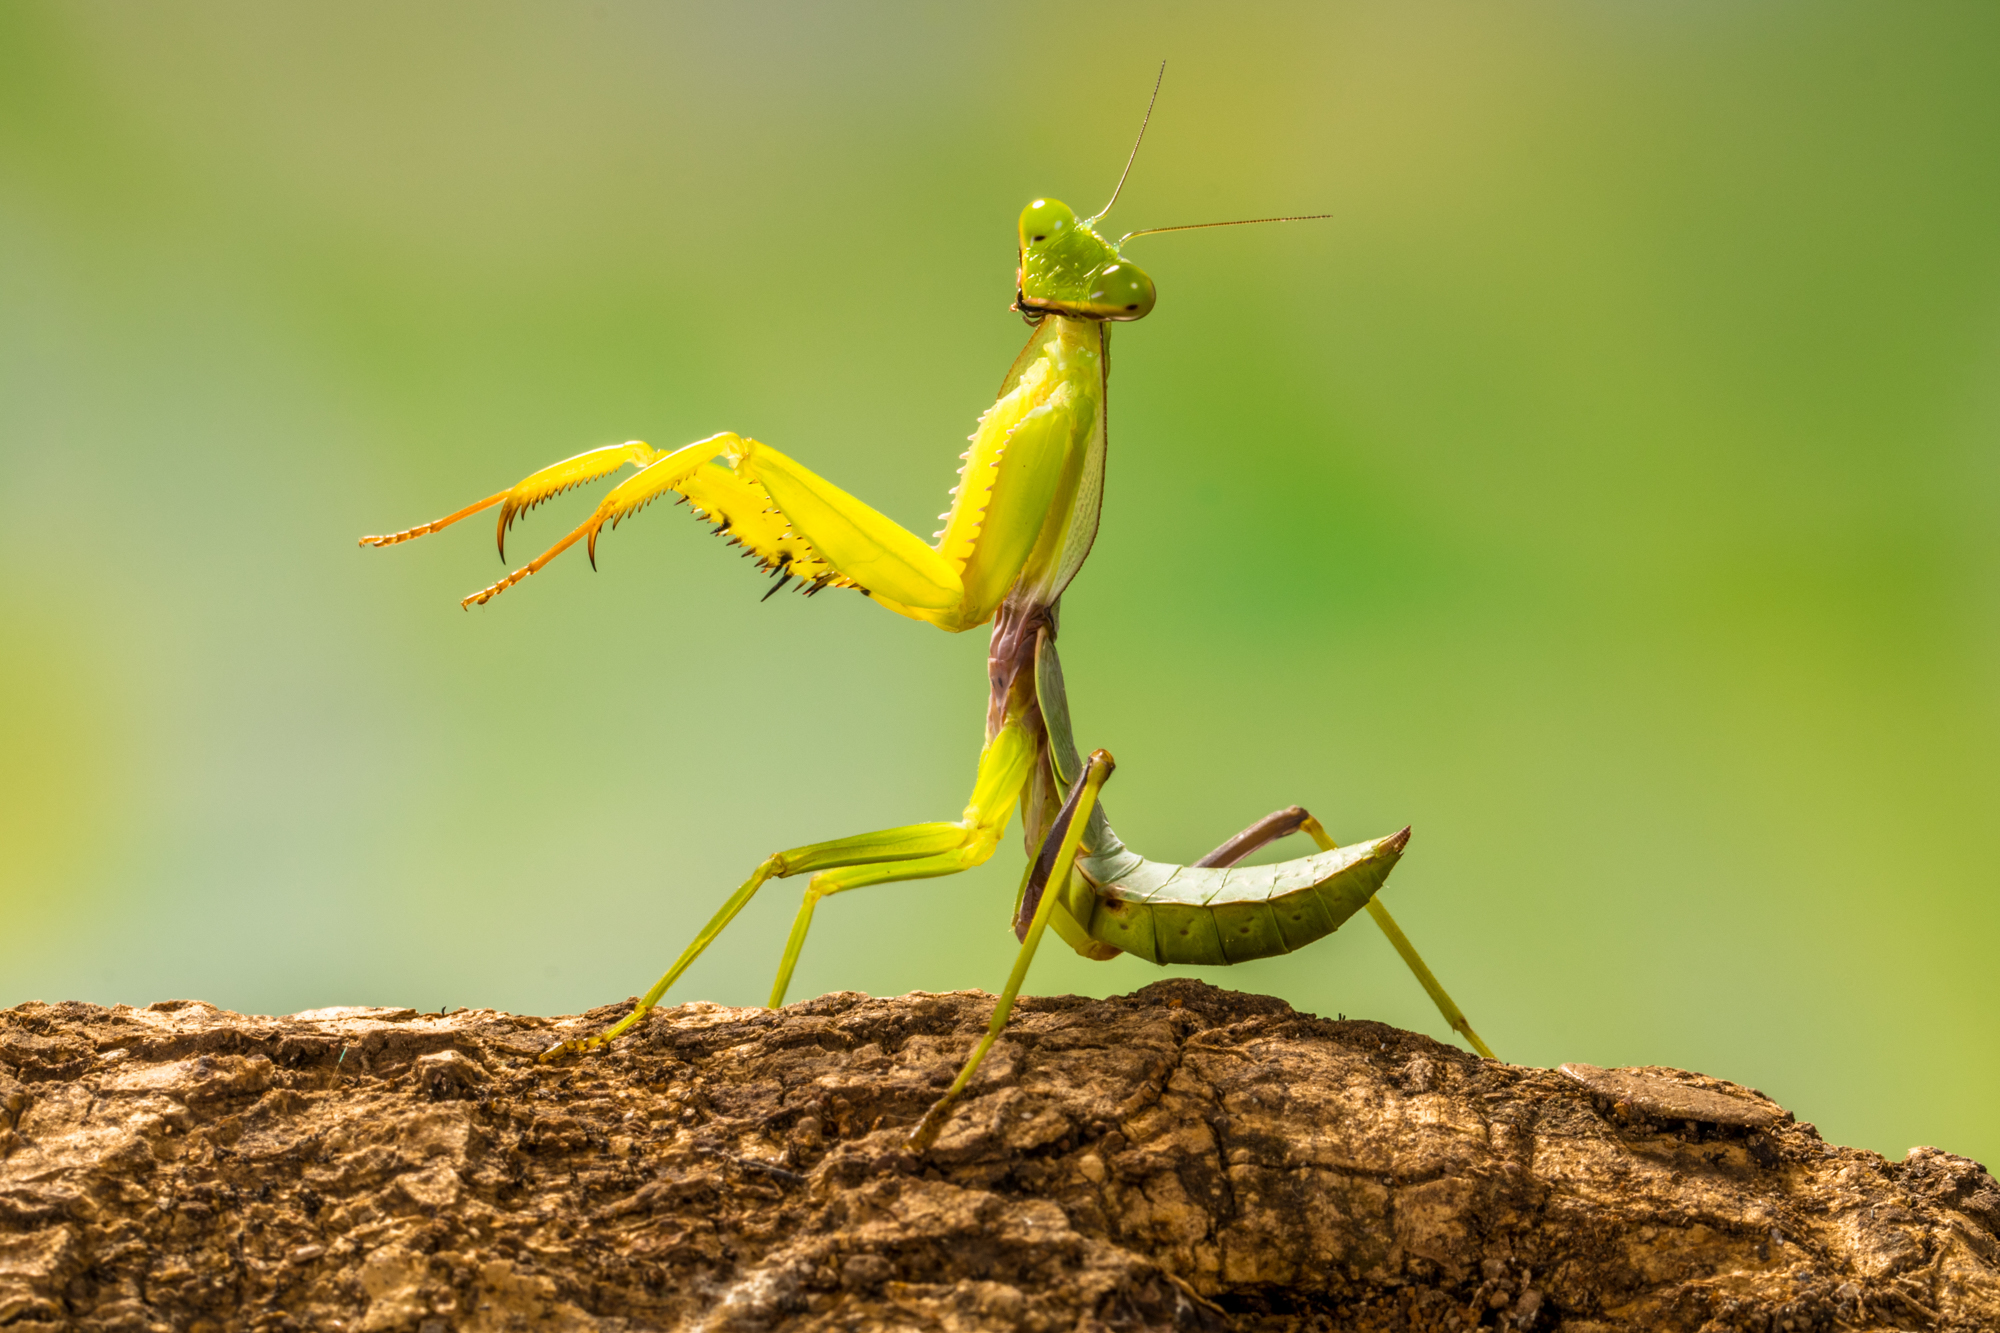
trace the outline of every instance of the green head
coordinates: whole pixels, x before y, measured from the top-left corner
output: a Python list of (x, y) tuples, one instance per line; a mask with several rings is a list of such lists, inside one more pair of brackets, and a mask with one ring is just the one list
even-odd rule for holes
[[(1076, 318), (1115, 321), (1137, 320), (1150, 313), (1156, 302), (1155, 284), (1144, 271), (1121, 257), (1121, 247), (1138, 236), (1255, 223), (1310, 220), (1331, 215), (1297, 215), (1144, 229), (1126, 234), (1114, 242), (1104, 238), (1093, 227), (1113, 209), (1129, 176), (1153, 108), (1149, 100), (1146, 116), (1110, 201), (1093, 217), (1080, 220), (1067, 205), (1053, 199), (1035, 199), (1022, 212), (1019, 223), (1018, 309), (1033, 320), (1049, 312)], [(1153, 92), (1156, 100), (1165, 64)]]
[(1024, 313), (1047, 312), (1079, 318), (1105, 320), (1138, 320), (1152, 310), (1157, 299), (1154, 284), (1145, 272), (1122, 258), (1116, 245), (1097, 234), (1089, 224), (1097, 219), (1079, 220), (1068, 206), (1051, 199), (1035, 199), (1022, 212), (1019, 225), (1020, 261), (1017, 280), (1020, 307)]

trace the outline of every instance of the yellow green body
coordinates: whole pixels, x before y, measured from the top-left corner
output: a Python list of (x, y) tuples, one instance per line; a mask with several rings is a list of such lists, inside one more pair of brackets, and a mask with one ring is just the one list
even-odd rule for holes
[(666, 453), (634, 441), (577, 454), (436, 522), (363, 543), (383, 546), (420, 536), (497, 505), (500, 550), (514, 519), (561, 492), (631, 465), (638, 470), (611, 490), (588, 519), (545, 553), (464, 601), (482, 605), (583, 539), (594, 563), (599, 535), (658, 500), (672, 495), (786, 584), (812, 594), (831, 588), (856, 591), (903, 616), (955, 632), (993, 624), (986, 734), (970, 799), (959, 819), (907, 825), (787, 850), (768, 857), (726, 902), (630, 1016), (603, 1034), (565, 1048), (599, 1046), (626, 1029), (660, 998), (764, 883), (773, 878), (810, 875), (770, 998), (781, 1005), (820, 900), (873, 884), (953, 874), (991, 857), (1016, 806), (1022, 810), (1031, 863), (1047, 862), (1016, 914), (1024, 952), (992, 1030), (996, 1033), (1045, 927), (1092, 959), (1129, 953), (1159, 964), (1236, 964), (1300, 948), (1330, 933), (1366, 905), (1388, 922), (1373, 898), (1402, 852), (1408, 831), (1341, 849), (1310, 824), (1323, 849), (1308, 857), (1260, 867), (1182, 866), (1150, 861), (1120, 843), (1095, 796), (1111, 764), (1086, 765), (1075, 748), (1055, 644), (1058, 603), (1095, 542), (1104, 495), (1109, 327), (1150, 313), (1156, 298), (1152, 280), (1064, 205), (1044, 198), (1020, 216), (1017, 307), (1034, 329), (972, 435), (942, 528), (927, 542), (777, 449), (729, 431)]

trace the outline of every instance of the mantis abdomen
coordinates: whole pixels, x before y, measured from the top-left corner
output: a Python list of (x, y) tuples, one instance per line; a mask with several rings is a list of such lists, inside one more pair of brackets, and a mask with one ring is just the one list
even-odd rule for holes
[[(1406, 830), (1383, 838), (1272, 865), (1220, 868), (1173, 865), (1150, 861), (1121, 847), (1114, 855), (1081, 857), (1059, 904), (1091, 939), (1158, 964), (1230, 965), (1290, 952), (1330, 934), (1368, 903), (1398, 859), (1409, 835)], [(1092, 882), (1096, 873), (1108, 876), (1102, 883)]]
[[(1052, 925), (1079, 953), (1108, 958), (1107, 950), (1129, 953), (1157, 964), (1230, 965), (1290, 952), (1331, 934), (1366, 905), (1388, 877), (1408, 841), (1408, 829), (1378, 839), (1275, 864), (1256, 866), (1189, 866), (1152, 861), (1130, 850), (1118, 839), (1100, 805), (1092, 810), (1073, 873), (1062, 887)], [(1035, 653), (1036, 696), (1047, 739), (1046, 756), (1058, 785), (1072, 784), (1083, 769), (1072, 734), (1060, 664), (1052, 633), (1040, 632)]]

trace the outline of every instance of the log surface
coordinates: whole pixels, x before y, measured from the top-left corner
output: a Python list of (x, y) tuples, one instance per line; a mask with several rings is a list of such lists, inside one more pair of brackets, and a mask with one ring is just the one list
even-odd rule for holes
[(838, 993), (773, 1012), (696, 1003), (658, 1012), (607, 1055), (538, 1066), (539, 1050), (626, 1013), (622, 1005), (559, 1021), (489, 1011), (327, 1010), (274, 1019), (175, 1000), (140, 1009), (33, 1003), (0, 1013), (0, 1330), (50, 1330), (465, 1330), (1178, 1329), (1827, 1331), (2000, 1329), (2000, 1188), (1978, 1163), (1926, 1148), (1899, 1162), (1835, 1145), (1749, 1089), (1672, 1069), (1548, 1071), (1500, 1064), (1374, 1022), (1321, 1020), (1266, 999), (1175, 979), (1114, 999), (1028, 998), (933, 1151), (913, 1158), (900, 1143), (983, 1028), (993, 1001), (977, 992), (881, 999)]

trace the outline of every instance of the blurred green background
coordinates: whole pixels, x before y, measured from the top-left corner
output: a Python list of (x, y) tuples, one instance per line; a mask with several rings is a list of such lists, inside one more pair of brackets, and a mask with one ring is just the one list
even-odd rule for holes
[[(573, 1011), (643, 990), (731, 886), (771, 849), (960, 810), (982, 732), (984, 633), (947, 637), (846, 596), (779, 597), (679, 511), (657, 507), (601, 544), (470, 615), (455, 600), (498, 576), (488, 519), (396, 551), (359, 551), (354, 538), (427, 520), (589, 445), (752, 431), (928, 534), (971, 426), (1026, 332), (1011, 313), (1014, 216), (1039, 192), (1094, 208), (1116, 179), (1159, 58), (1170, 66), (1151, 134), (1117, 216), (1128, 227), (1331, 209), (1332, 222), (1147, 239), (1133, 249), (1160, 283), (1158, 314), (1117, 331), (1108, 508), (1096, 552), (1065, 603), (1065, 655), (1080, 737), (1122, 761), (1107, 801), (1126, 839), (1158, 859), (1190, 859), (1273, 807), (1303, 801), (1346, 840), (1416, 826), (1387, 900), (1493, 1045), (1516, 1062), (1674, 1063), (1761, 1086), (1837, 1139), (1897, 1154), (1917, 1142), (2000, 1159), (2000, 760), (2000, 15), (1991, 6), (1693, 3), (1212, 7), (12, 4), (0, 23), (0, 1000), (200, 998), (254, 1012), (348, 1003)], [(840, 898), (822, 910), (793, 993), (999, 987), (1021, 854), (1014, 835), (978, 873)], [(1362, 921), (1307, 952), (1207, 978), (1447, 1036), (1385, 942)], [(798, 892), (767, 889), (675, 996), (761, 1002)], [(1029, 988), (1114, 994), (1161, 975), (1136, 959), (1093, 965), (1052, 947)], [(595, 502), (575, 495), (536, 513), (510, 549), (527, 556)]]

